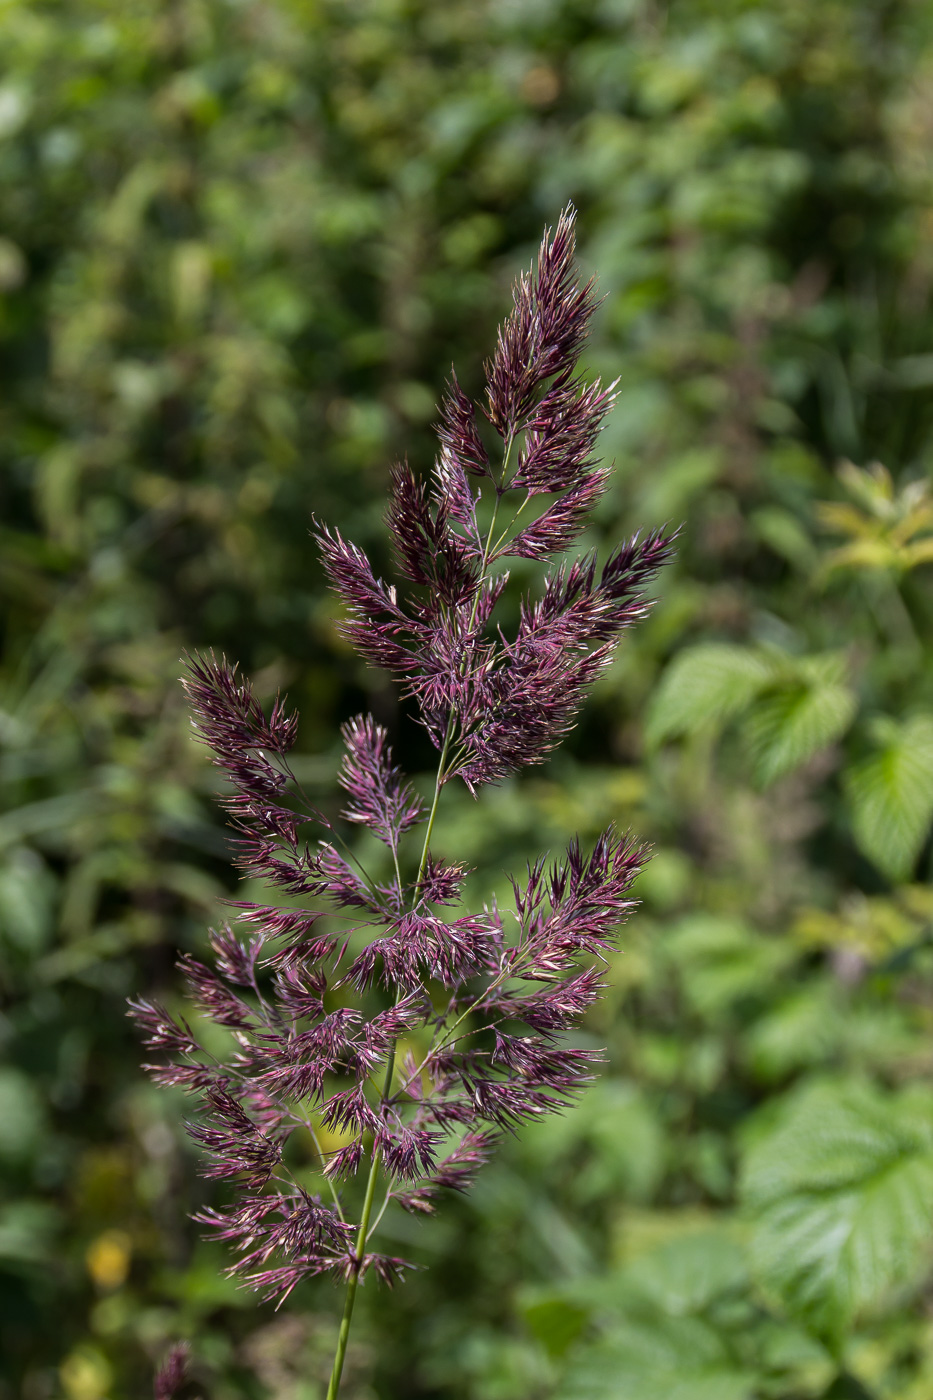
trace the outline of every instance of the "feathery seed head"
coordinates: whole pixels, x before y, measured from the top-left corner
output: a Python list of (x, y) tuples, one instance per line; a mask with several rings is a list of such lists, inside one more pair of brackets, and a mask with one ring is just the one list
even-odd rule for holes
[[(235, 1247), (233, 1273), (268, 1297), (283, 1299), (303, 1278), (327, 1272), (339, 1280), (373, 1274), (393, 1284), (408, 1265), (361, 1246), (344, 1210), (363, 1164), (383, 1177), (386, 1201), (418, 1215), (432, 1212), (442, 1189), (465, 1190), (502, 1132), (567, 1105), (589, 1080), (598, 1055), (560, 1042), (601, 993), (603, 961), (632, 905), (629, 890), (645, 854), (631, 838), (608, 830), (587, 855), (576, 842), (551, 867), (539, 860), (514, 887), (516, 919), (509, 930), (494, 905), (477, 914), (458, 910), (466, 869), (430, 850), (434, 806), (414, 850), (405, 838), (425, 817), (425, 806), (394, 763), (386, 731), (366, 714), (343, 726), (343, 811), (334, 821), (308, 806), (287, 765), (298, 722), (277, 699), (268, 717), (237, 669), (211, 655), (189, 660), (186, 682), (197, 732), (232, 785), (227, 797), (241, 870), (272, 887), (268, 902), (235, 902), (241, 935), (226, 927), (212, 934), (213, 968), (186, 954), (179, 964), (201, 1013), (229, 1030), (235, 1048), (223, 1065), (206, 1056), (191, 1028), (148, 1000), (131, 1005), (148, 1047), (173, 1059), (152, 1071), (159, 1082), (181, 1084), (200, 1099), (201, 1115), (189, 1130), (209, 1158), (205, 1174), (239, 1181), (240, 1199), (227, 1211), (206, 1210), (197, 1219)], [(592, 453), (615, 390), (573, 378), (595, 301), (593, 281), (581, 285), (574, 268), (575, 212), (569, 208), (543, 240), (535, 269), (520, 278), (488, 368), (485, 415), (504, 448), (488, 452), (472, 402), (453, 375), (440, 410), (440, 449), (431, 480), (422, 481), (405, 462), (393, 471), (387, 521), (406, 594), (376, 576), (364, 552), (323, 525), (317, 535), (326, 572), (344, 607), (343, 630), (365, 659), (398, 679), (439, 753), (434, 805), (444, 785), (458, 777), (473, 791), (545, 758), (573, 724), (587, 689), (609, 663), (624, 631), (645, 614), (644, 588), (670, 555), (672, 540), (659, 531), (620, 544), (599, 569), (594, 554), (558, 560), (576, 539), (608, 480)], [(551, 562), (538, 595), (524, 598), (513, 637), (494, 628), (494, 613), (509, 578), (498, 562), (510, 556)], [(387, 850), (392, 874), (377, 880), (359, 864), (345, 839), (351, 827), (365, 827)], [(321, 1194), (311, 1194), (283, 1154), (294, 1137), (320, 1180)]]

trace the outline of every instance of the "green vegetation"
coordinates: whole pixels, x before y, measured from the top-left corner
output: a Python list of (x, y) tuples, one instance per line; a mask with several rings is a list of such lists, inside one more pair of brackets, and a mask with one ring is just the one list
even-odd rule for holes
[(471, 1196), (426, 1223), (385, 1217), (403, 1253), (430, 1266), (393, 1295), (366, 1286), (344, 1382), (350, 1400), (926, 1400), (933, 1390), (933, 1093), (932, 1089), (933, 467), (933, 11), (921, 0), (1, 0), (0, 5), (0, 461), (3, 654), (0, 664), (0, 934), (4, 999), (0, 1077), (0, 1398), (98, 1400), (146, 1394), (153, 1361), (179, 1335), (194, 1339), (200, 1392), (214, 1400), (313, 1400), (324, 1393), (340, 1301), (330, 1286), (305, 1289), (276, 1315), (222, 1278), (223, 1250), (201, 1243), (186, 1217), (208, 1194), (180, 1125), (185, 1102), (145, 1083), (124, 998), (154, 990), (176, 1001), (175, 953), (200, 947), (232, 882), (212, 770), (190, 737), (177, 679), (182, 648), (215, 646), (301, 709), (302, 782), (332, 793), (338, 723), (365, 703), (392, 729), (401, 761), (426, 774), (431, 756), (380, 676), (364, 670), (338, 637), (308, 533), (312, 511), (336, 522), (388, 566), (380, 517), (393, 456), (429, 466), (434, 403), (452, 360), (472, 393), (513, 276), (568, 197), (579, 205), (582, 258), (605, 292), (588, 366), (621, 386), (600, 450), (618, 469), (589, 541), (604, 548), (635, 527), (684, 520), (683, 547), (654, 611), (602, 682), (572, 739), (550, 765), (473, 803), (464, 792), (438, 820), (438, 846), (476, 866), (476, 890), (498, 886), (523, 857), (619, 820), (656, 844), (593, 1037), (609, 1049), (607, 1071), (575, 1111), (511, 1143)]

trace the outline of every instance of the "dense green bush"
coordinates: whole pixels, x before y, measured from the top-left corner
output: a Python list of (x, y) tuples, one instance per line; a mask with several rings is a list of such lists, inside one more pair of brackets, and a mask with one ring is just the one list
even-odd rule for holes
[(206, 1194), (179, 1125), (185, 1106), (144, 1084), (122, 1006), (131, 992), (176, 993), (174, 954), (200, 945), (231, 879), (211, 771), (190, 739), (176, 679), (184, 646), (216, 646), (302, 709), (303, 779), (330, 798), (337, 723), (365, 700), (393, 730), (407, 766), (428, 768), (428, 751), (377, 675), (364, 671), (338, 638), (307, 532), (313, 510), (386, 556), (380, 521), (388, 466), (402, 450), (427, 467), (435, 402), (451, 361), (474, 390), (513, 275), (567, 197), (579, 205), (582, 253), (606, 293), (589, 361), (622, 391), (600, 446), (618, 470), (589, 542), (603, 547), (635, 527), (685, 520), (682, 554), (653, 614), (600, 685), (566, 752), (526, 780), (447, 808), (438, 840), (475, 866), (484, 892), (528, 854), (617, 819), (656, 843), (606, 1006), (589, 1029), (611, 1051), (607, 1074), (574, 1112), (525, 1136), (435, 1223), (386, 1222), (429, 1269), (392, 1296), (368, 1290), (346, 1394), (469, 1400), (750, 1400), (861, 1396), (924, 1400), (933, 1386), (927, 1307), (933, 1252), (931, 845), (933, 806), (931, 395), (933, 16), (923, 0), (316, 0), (7, 0), (0, 8), (0, 299), (3, 657), (0, 672), (0, 917), (4, 994), (0, 1158), (10, 1188), (0, 1216), (0, 1397), (94, 1400), (140, 1393), (167, 1338), (193, 1336), (205, 1396), (313, 1400), (329, 1362), (337, 1298), (310, 1288), (276, 1316), (235, 1290), (185, 1217)]

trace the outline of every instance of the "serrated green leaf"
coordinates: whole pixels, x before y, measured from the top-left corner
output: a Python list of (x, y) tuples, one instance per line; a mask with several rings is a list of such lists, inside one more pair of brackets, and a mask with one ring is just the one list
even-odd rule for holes
[(575, 1357), (557, 1394), (559, 1400), (640, 1400), (750, 1400), (758, 1378), (732, 1359), (718, 1332), (701, 1318), (646, 1315), (619, 1319), (605, 1339)]
[(766, 786), (808, 760), (814, 754), (840, 737), (851, 724), (856, 708), (855, 696), (847, 687), (831, 681), (818, 681), (809, 686), (794, 682), (762, 697), (754, 706), (745, 725), (754, 758), (755, 779), (762, 786)]
[(674, 737), (693, 734), (707, 727), (720, 726), (743, 711), (773, 678), (774, 668), (770, 660), (757, 651), (744, 647), (725, 644), (704, 644), (686, 650), (678, 655), (668, 667), (652, 703), (646, 727), (646, 738), (649, 745), (656, 745)]
[(761, 1284), (817, 1335), (837, 1339), (860, 1314), (879, 1308), (896, 1289), (915, 1284), (928, 1268), (933, 1240), (933, 1094), (884, 1096), (862, 1085), (821, 1084), (790, 1101), (782, 1118), (747, 1151), (742, 1167), (742, 1196), (754, 1222), (751, 1244), (752, 1265)]
[(787, 1378), (827, 1379), (833, 1369), (821, 1346), (795, 1323), (766, 1317), (752, 1295), (746, 1252), (740, 1233), (729, 1220), (682, 1209), (657, 1216), (655, 1227), (663, 1220), (662, 1233), (644, 1248), (634, 1248), (621, 1268), (602, 1276), (587, 1276), (567, 1282), (551, 1296), (574, 1302), (590, 1316), (591, 1329), (570, 1349), (556, 1400), (696, 1400), (745, 1400), (752, 1395), (774, 1394), (775, 1370)]
[(880, 750), (853, 768), (847, 776), (845, 785), (855, 840), (859, 847), (890, 879), (903, 880), (909, 876), (928, 832), (933, 813), (933, 716), (919, 715), (898, 726), (887, 724)]
[(843, 685), (847, 680), (849, 672), (848, 662), (845, 653), (837, 651), (812, 654), (792, 659), (792, 668), (805, 684), (811, 687), (827, 685)]

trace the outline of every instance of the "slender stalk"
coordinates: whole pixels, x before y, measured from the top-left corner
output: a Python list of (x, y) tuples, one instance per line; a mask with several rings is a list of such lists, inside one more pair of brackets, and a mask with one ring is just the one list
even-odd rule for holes
[(445, 766), (453, 730), (454, 714), (451, 712), (440, 756), (432, 804), (427, 821), (425, 834), (415, 886), (416, 892), (420, 886), (423, 878), (429, 852), (431, 838), (438, 808), (440, 795), (445, 774)]
[[(349, 1277), (333, 1366), (326, 1400), (336, 1400), (343, 1369), (357, 1290), (364, 1258), (379, 1171), (380, 1157), (374, 1145), (356, 1244), (354, 1267)], [(446, 759), (453, 728), (453, 715), (451, 715), (439, 761), (432, 805), (429, 813), (416, 883), (416, 891), (422, 880), (427, 862), (429, 847), (443, 782)], [(381, 1097), (384, 1101), (390, 1096), (395, 1067), (397, 1044), (393, 1043), (388, 1053)]]
[[(327, 1392), (326, 1400), (336, 1400), (343, 1370), (356, 1294), (365, 1253), (366, 1241), (375, 1193), (379, 1158), (374, 1150), (356, 1244), (354, 1266), (348, 1281), (343, 1314), (341, 1321), (333, 1367)], [(394, 1047), (387, 1068), (387, 1083), (391, 1082), (391, 1074), (394, 1069)]]
[[(343, 1370), (360, 1274), (363, 1266), (380, 1164), (380, 1155), (374, 1144), (356, 1245), (354, 1266), (348, 1281), (333, 1367), (325, 1400), (336, 1400)], [(425, 871), (441, 792), (446, 774), (447, 759), (455, 724), (455, 712), (452, 708), (440, 754), (432, 803), (428, 816), (415, 887), (415, 902)], [(483, 553), (479, 579), (468, 628), (472, 629), (479, 603), (479, 590), (484, 582), (493, 544), (501, 497), (497, 495)], [(385, 1077), (381, 1097), (384, 1102), (390, 1095), (396, 1059), (396, 1043), (393, 1043), (387, 1056)], [(500, 484), (500, 494), (505, 482), (513, 443), (511, 435), (506, 445)], [(397, 856), (393, 850), (396, 873), (401, 887)], [(377, 1225), (384, 1212), (386, 1201), (377, 1219)]]
[(368, 1232), (367, 1239), (375, 1234), (388, 1207), (391, 1197), (391, 1191), (396, 1179), (393, 1175), (389, 1180), (385, 1196), (380, 1209)]

